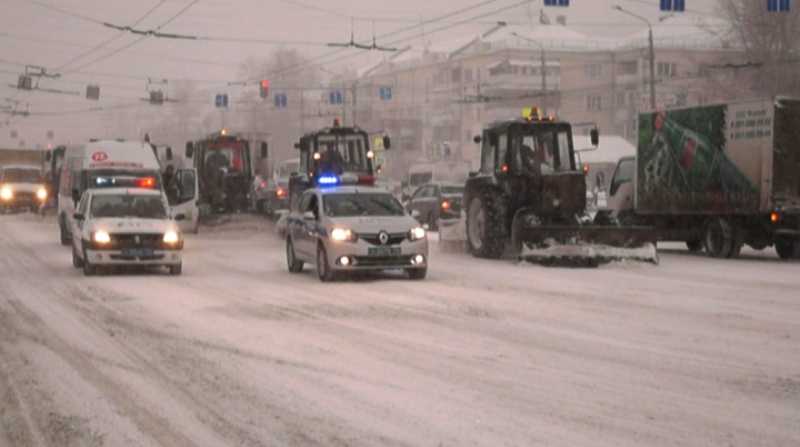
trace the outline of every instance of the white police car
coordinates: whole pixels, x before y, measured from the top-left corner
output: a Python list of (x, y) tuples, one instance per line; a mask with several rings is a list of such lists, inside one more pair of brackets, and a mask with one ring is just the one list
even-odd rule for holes
[[(160, 190), (141, 188), (88, 189), (82, 197), (74, 216), (72, 234), (80, 236), (72, 238), (72, 255), (74, 268), (82, 268), (85, 275), (94, 275), (98, 267), (127, 266), (142, 266), (167, 267), (172, 275), (179, 275), (182, 271), (182, 259), (183, 239), (176, 222), (170, 218), (164, 196)], [(178, 215), (175, 220), (181, 220), (184, 216)]]
[(290, 214), (287, 222), (286, 255), (289, 272), (296, 273), (302, 271), (305, 262), (315, 264), (320, 280), (325, 282), (334, 280), (343, 272), (403, 269), (413, 279), (424, 279), (427, 273), (429, 249), (426, 232), (415, 219), (407, 215), (402, 205), (388, 191), (370, 186), (341, 186), (335, 185), (308, 189), (300, 197), (298, 205)]

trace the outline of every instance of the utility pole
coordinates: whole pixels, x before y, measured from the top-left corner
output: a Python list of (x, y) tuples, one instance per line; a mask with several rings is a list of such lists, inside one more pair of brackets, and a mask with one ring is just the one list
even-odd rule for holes
[(655, 85), (656, 81), (655, 74), (655, 62), (654, 41), (652, 23), (644, 17), (629, 11), (616, 4), (613, 9), (640, 20), (647, 24), (649, 31), (649, 64), (650, 78), (649, 82), (650, 88), (650, 105), (652, 110), (655, 111), (657, 107), (656, 104), (656, 89)]
[(549, 104), (549, 95), (547, 89), (547, 83), (546, 79), (547, 75), (546, 70), (546, 60), (544, 47), (540, 46), (541, 77), (542, 91), (544, 95), (544, 110), (547, 111)]

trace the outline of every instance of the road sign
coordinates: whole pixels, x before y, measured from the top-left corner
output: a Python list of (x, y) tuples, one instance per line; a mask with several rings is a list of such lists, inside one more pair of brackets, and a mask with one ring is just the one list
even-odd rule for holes
[(383, 86), (385, 87), (380, 87), (379, 92), (380, 99), (386, 101), (392, 100), (393, 95), (392, 88), (393, 87)]
[(274, 99), (274, 104), (276, 108), (286, 108), (288, 104), (288, 98), (287, 94), (283, 93), (279, 94), (275, 94)]
[(228, 108), (228, 95), (226, 94), (217, 94), (215, 98), (215, 106), (218, 108)]
[(569, 0), (544, 0), (544, 6), (549, 6), (568, 7), (569, 5)]
[(791, 9), (791, 0), (767, 0), (767, 8), (768, 12), (789, 12)]
[(100, 87), (96, 85), (87, 85), (86, 90), (86, 98), (92, 100), (99, 100), (100, 94)]

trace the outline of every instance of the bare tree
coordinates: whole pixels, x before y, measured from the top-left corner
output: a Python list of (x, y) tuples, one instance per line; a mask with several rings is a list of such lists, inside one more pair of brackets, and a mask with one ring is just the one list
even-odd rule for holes
[(744, 0), (719, 0), (721, 13), (730, 21), (734, 35), (744, 50), (747, 59), (741, 66), (740, 70), (747, 70), (755, 91), (770, 96), (785, 94), (794, 95), (800, 94), (800, 40), (796, 33), (800, 26), (800, 8), (795, 7), (791, 12), (767, 12), (764, 1)]

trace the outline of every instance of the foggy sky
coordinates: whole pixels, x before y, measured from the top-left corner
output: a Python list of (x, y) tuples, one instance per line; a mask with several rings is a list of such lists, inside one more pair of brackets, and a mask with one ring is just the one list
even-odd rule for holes
[[(247, 57), (264, 57), (277, 46), (272, 45), (169, 40), (149, 38), (114, 56), (71, 73), (69, 69), (79, 67), (136, 40), (137, 36), (126, 33), (104, 48), (93, 52), (64, 69), (61, 79), (42, 81), (43, 87), (82, 92), (80, 96), (20, 92), (8, 86), (16, 81), (25, 64), (44, 66), (52, 70), (118, 34), (115, 30), (48, 10), (23, 0), (0, 0), (0, 106), (6, 106), (8, 97), (30, 104), (30, 112), (57, 112), (134, 103), (145, 94), (145, 81), (125, 77), (142, 77), (204, 80), (202, 87), (224, 90), (227, 81), (235, 80), (239, 63)], [(349, 39), (351, 22), (347, 17), (374, 18), (378, 35), (478, 3), (478, 0), (406, 0), (398, 2), (367, 0), (201, 0), (160, 31), (201, 36), (320, 42), (343, 41)], [(85, 140), (101, 131), (103, 113), (81, 113), (54, 117), (13, 118), (0, 113), (0, 147), (13, 147), (23, 138), (29, 148), (38, 143), (46, 146), (46, 130), (54, 130), (56, 142)], [(610, 10), (615, 3), (655, 20), (658, 16), (657, 0), (572, 0), (571, 8), (546, 8), (548, 15), (565, 14), (574, 27), (586, 34), (599, 36), (632, 34), (643, 27), (638, 21)], [(35, 0), (90, 18), (127, 26), (161, 1), (157, 0)], [(525, 22), (531, 16), (537, 24), (541, 0), (535, 0), (532, 5), (480, 19), (477, 23), (426, 36), (427, 40), (442, 40), (486, 30), (494, 20)], [(188, 0), (166, 0), (136, 28), (153, 30), (192, 1)], [(718, 0), (687, 0), (687, 8), (709, 18), (713, 15)], [(454, 18), (449, 22), (476, 16), (516, 2), (512, 0), (500, 0)], [(371, 39), (373, 22), (361, 19), (355, 22), (356, 39)], [(102, 90), (102, 100), (96, 103), (82, 97), (86, 83), (98, 83)], [(319, 46), (298, 46), (301, 51), (311, 57), (329, 53), (332, 49)], [(366, 54), (346, 62), (351, 68), (370, 63), (378, 55)], [(325, 67), (335, 72), (344, 68), (339, 64)], [(10, 139), (11, 129), (18, 131), (18, 139)], [(423, 39), (403, 43), (419, 44)], [(427, 29), (443, 26), (438, 23)]]

